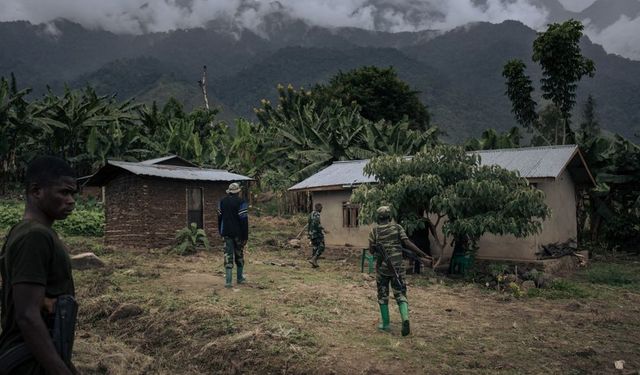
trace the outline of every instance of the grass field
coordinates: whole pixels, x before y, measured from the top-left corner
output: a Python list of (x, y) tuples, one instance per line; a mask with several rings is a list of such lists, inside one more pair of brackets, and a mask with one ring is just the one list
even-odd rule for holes
[[(293, 249), (286, 242), (299, 231), (298, 221), (272, 218), (257, 218), (252, 221), (251, 236), (246, 254), (248, 284), (230, 289), (224, 289), (221, 247), (186, 257), (159, 251), (140, 251), (102, 248), (100, 239), (67, 238), (72, 252), (95, 251), (108, 265), (100, 270), (75, 271), (76, 289), (81, 306), (74, 361), (84, 374), (268, 374), (635, 374), (640, 368), (640, 259), (628, 259), (623, 262), (595, 262), (588, 268), (528, 297), (516, 298), (475, 285), (433, 274), (408, 276), (412, 336), (402, 338), (400, 334), (399, 315), (395, 304), (391, 304), (392, 332), (377, 332), (378, 315), (374, 277), (360, 273), (356, 256), (329, 250), (319, 269), (312, 269), (306, 261), (309, 248)], [(125, 303), (135, 305), (133, 316), (117, 320), (107, 319), (116, 308)], [(625, 360), (624, 371), (614, 370), (616, 360)]]

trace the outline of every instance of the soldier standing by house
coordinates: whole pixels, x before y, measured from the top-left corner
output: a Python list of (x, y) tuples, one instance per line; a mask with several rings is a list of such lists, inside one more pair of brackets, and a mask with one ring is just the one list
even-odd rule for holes
[(377, 225), (371, 231), (369, 237), (369, 249), (371, 253), (377, 255), (376, 269), (377, 273), (377, 295), (381, 316), (380, 330), (388, 331), (390, 323), (388, 306), (389, 294), (389, 284), (393, 290), (396, 301), (399, 307), (402, 323), (402, 336), (410, 334), (408, 303), (406, 292), (405, 273), (402, 253), (403, 245), (425, 260), (429, 260), (429, 256), (422, 252), (414, 243), (410, 241), (401, 225), (391, 222), (391, 211), (389, 206), (382, 206), (377, 209)]
[(237, 267), (237, 283), (240, 284), (246, 281), (243, 274), (244, 262), (243, 251), (248, 239), (248, 204), (238, 196), (241, 190), (239, 183), (231, 183), (226, 191), (228, 195), (219, 202), (218, 209), (218, 227), (219, 233), (223, 236), (225, 244), (224, 262), (225, 270), (225, 287), (230, 288), (232, 285), (232, 274), (234, 263)]
[(321, 224), (321, 220), (322, 204), (318, 203), (314, 205), (315, 209), (310, 215), (308, 222), (308, 237), (311, 242), (312, 246), (312, 255), (309, 261), (312, 265), (315, 268), (319, 267), (318, 263), (318, 259), (321, 255), (325, 249), (324, 236), (325, 231)]
[[(0, 255), (0, 272), (2, 276), (2, 333), (0, 337), (0, 373), (15, 374), (71, 374), (77, 372), (71, 363), (70, 350), (59, 353), (49, 332), (51, 326), (44, 321), (57, 309), (63, 310), (62, 299), (73, 302), (74, 288), (70, 258), (64, 246), (52, 227), (53, 221), (65, 219), (73, 211), (75, 204), (73, 196), (78, 189), (74, 170), (63, 160), (52, 157), (40, 157), (29, 164), (26, 173), (26, 201), (23, 220), (11, 228)], [(74, 326), (70, 326), (66, 333), (67, 344), (72, 343)]]

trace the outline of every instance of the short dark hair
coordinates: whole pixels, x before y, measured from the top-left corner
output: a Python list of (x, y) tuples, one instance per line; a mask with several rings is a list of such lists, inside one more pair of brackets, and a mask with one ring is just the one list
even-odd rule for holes
[(316, 203), (314, 207), (315, 207), (316, 210), (320, 208), (322, 208), (322, 204), (320, 203)]
[(51, 186), (52, 183), (61, 177), (68, 177), (77, 178), (77, 175), (74, 169), (70, 167), (67, 162), (60, 158), (52, 156), (42, 156), (34, 159), (30, 162), (27, 168), (25, 178), (25, 189), (28, 191), (30, 185), (34, 183), (42, 187), (46, 187)]

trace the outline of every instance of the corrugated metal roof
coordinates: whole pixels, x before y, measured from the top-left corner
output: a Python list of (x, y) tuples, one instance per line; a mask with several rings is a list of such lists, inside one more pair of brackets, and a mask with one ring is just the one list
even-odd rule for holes
[(340, 161), (336, 162), (306, 179), (291, 187), (289, 190), (301, 190), (320, 187), (354, 185), (365, 183), (375, 182), (376, 180), (374, 176), (369, 177), (364, 175), (363, 170), (369, 160), (356, 160), (354, 161)]
[(249, 177), (218, 169), (211, 169), (170, 165), (148, 165), (141, 163), (126, 162), (109, 160), (104, 166), (87, 181), (87, 185), (103, 186), (121, 170), (125, 170), (136, 175), (185, 180), (234, 182), (235, 181), (248, 181), (253, 180)]
[(557, 178), (577, 152), (578, 147), (575, 145), (564, 145), (558, 146), (535, 147), (514, 149), (487, 150), (473, 152), (481, 156), (481, 165), (497, 165), (511, 171), (518, 171), (521, 176), (527, 178)]
[(144, 165), (140, 163), (134, 163), (118, 161), (108, 161), (108, 164), (122, 168), (137, 175), (142, 175), (176, 179), (210, 181), (245, 181), (252, 179), (249, 177), (218, 169), (209, 169), (201, 168), (166, 165)]
[[(557, 178), (576, 154), (578, 149), (576, 145), (564, 145), (562, 146), (534, 147), (514, 149), (507, 149), (480, 151), (474, 152), (480, 155), (482, 165), (497, 165), (512, 171), (518, 171), (523, 178)], [(368, 177), (363, 174), (363, 169), (369, 160), (355, 160), (357, 161), (337, 162), (293, 186), (288, 190), (301, 190), (332, 186), (340, 186), (376, 182), (375, 176)]]
[(141, 161), (140, 164), (150, 165), (159, 164), (172, 164), (170, 163), (162, 163), (168, 161), (172, 161), (172, 160), (181, 162), (190, 166), (196, 167), (198, 166), (194, 164), (185, 159), (182, 158), (176, 155), (168, 155), (168, 156)]
[(176, 155), (170, 155), (168, 156), (145, 160), (140, 162), (140, 164), (151, 165), (156, 164), (160, 162), (176, 158)]

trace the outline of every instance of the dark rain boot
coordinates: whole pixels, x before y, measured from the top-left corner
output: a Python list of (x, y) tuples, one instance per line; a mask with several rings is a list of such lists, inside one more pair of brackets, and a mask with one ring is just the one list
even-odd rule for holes
[(309, 261), (313, 267), (314, 268), (320, 267), (319, 266), (317, 262), (318, 256), (314, 255)]
[(398, 304), (402, 321), (402, 336), (406, 336), (410, 334), (409, 312), (408, 307), (408, 303), (406, 302), (401, 302)]
[(240, 284), (246, 282), (246, 278), (243, 275), (243, 268), (242, 266), (238, 266), (237, 269), (237, 283)]
[(232, 286), (232, 269), (230, 268), (225, 268), (225, 287), (227, 288), (231, 288)]
[(390, 329), (390, 324), (389, 311), (388, 304), (379, 304), (381, 316), (381, 322), (378, 326), (378, 329), (384, 331), (389, 331)]

